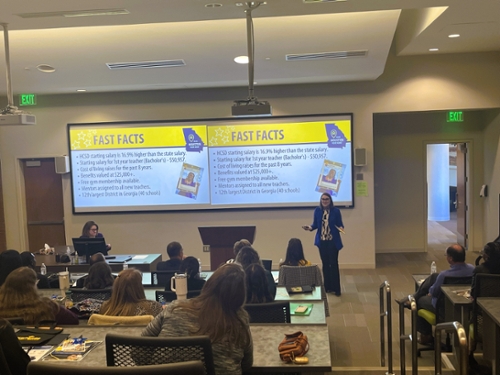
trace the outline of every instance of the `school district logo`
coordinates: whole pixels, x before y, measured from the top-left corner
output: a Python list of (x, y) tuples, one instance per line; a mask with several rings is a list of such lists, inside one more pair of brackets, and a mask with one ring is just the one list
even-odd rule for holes
[(343, 133), (337, 126), (334, 122), (330, 124), (325, 124), (327, 136), (328, 138), (328, 147), (331, 148), (343, 148), (346, 146), (347, 140)]
[(203, 149), (204, 144), (202, 140), (201, 139), (192, 128), (183, 128), (184, 137), (186, 142), (186, 151), (191, 152), (201, 152)]

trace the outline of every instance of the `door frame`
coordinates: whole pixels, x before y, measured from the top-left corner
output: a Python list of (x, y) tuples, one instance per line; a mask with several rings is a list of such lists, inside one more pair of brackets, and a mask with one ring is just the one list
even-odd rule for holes
[(424, 229), (424, 242), (423, 247), (425, 252), (428, 252), (428, 207), (428, 197), (427, 174), (427, 146), (434, 144), (454, 144), (465, 143), (467, 146), (467, 151), (465, 161), (466, 183), (466, 187), (465, 200), (467, 208), (465, 215), (466, 215), (466, 224), (467, 246), (472, 247), (469, 245), (474, 243), (473, 232), (473, 217), (474, 205), (470, 195), (473, 170), (471, 170), (470, 165), (474, 165), (473, 155), (474, 151), (474, 143), (472, 139), (443, 139), (441, 140), (428, 140), (423, 142), (423, 153), (424, 157), (423, 170), (424, 168), (423, 174), (424, 178), (422, 184), (424, 191), (424, 215), (422, 224)]

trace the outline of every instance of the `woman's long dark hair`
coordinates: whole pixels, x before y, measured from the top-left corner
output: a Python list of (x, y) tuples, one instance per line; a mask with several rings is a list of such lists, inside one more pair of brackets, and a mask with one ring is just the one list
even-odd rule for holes
[(198, 317), (199, 328), (194, 330), (191, 334), (198, 335), (208, 335), (212, 342), (227, 341), (230, 346), (235, 345), (239, 347), (247, 345), (250, 341), (250, 334), (247, 328), (248, 324), (248, 315), (243, 307), (246, 297), (245, 278), (245, 274), (240, 265), (233, 263), (229, 264), (225, 264), (218, 268), (205, 284), (199, 296), (192, 299), (179, 301), (173, 310), (179, 309), (191, 311)]
[(261, 303), (270, 302), (274, 300), (269, 291), (266, 270), (260, 265), (255, 263), (249, 265), (245, 270), (246, 278), (246, 282), (247, 294), (246, 303)]
[(111, 269), (106, 262), (97, 262), (90, 267), (88, 276), (85, 281), (84, 287), (88, 289), (103, 289), (108, 288), (113, 286), (114, 279), (112, 275)]
[(332, 210), (334, 207), (332, 196), (329, 193), (325, 192), (323, 193), (322, 194), (320, 198), (319, 207), (319, 208), (324, 209), (321, 202), (321, 198), (324, 196), (327, 196), (329, 198), (330, 202), (329, 206), (327, 208), (328, 210)]
[(97, 229), (97, 233), (99, 228), (98, 225), (93, 221), (89, 221), (85, 223), (82, 229), (82, 236), (86, 237), (90, 237), (90, 231), (91, 227), (95, 225)]
[(182, 273), (186, 273), (188, 277), (189, 278), (194, 279), (192, 278), (197, 278), (199, 273), (199, 264), (198, 260), (194, 257), (193, 256), (189, 256), (182, 260), (182, 261), (179, 267), (179, 271)]
[(299, 262), (302, 260), (305, 260), (302, 243), (300, 239), (296, 238), (290, 238), (287, 249), (285, 261), (281, 265), (294, 266), (300, 266)]

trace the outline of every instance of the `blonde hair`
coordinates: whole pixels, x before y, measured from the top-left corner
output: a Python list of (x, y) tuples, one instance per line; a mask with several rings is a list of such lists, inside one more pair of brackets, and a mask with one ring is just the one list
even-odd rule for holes
[(57, 305), (48, 298), (39, 296), (36, 286), (37, 278), (35, 271), (28, 267), (21, 267), (11, 272), (0, 289), (0, 316), (5, 318), (12, 317), (23, 317), (25, 324), (37, 324), (42, 321), (47, 320), (55, 320), (55, 313)]
[(131, 268), (120, 272), (113, 284), (112, 293), (110, 300), (104, 302), (99, 312), (104, 315), (119, 316), (134, 316), (137, 309), (137, 304), (146, 300), (144, 289), (142, 283), (142, 274), (137, 269)]

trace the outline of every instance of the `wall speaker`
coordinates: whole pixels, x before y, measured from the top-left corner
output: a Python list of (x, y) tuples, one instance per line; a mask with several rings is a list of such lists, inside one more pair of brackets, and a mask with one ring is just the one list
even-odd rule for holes
[(65, 174), (70, 172), (69, 157), (67, 156), (59, 156), (55, 157), (55, 172), (58, 174)]
[(367, 164), (366, 157), (366, 149), (364, 148), (356, 148), (354, 151), (354, 165), (357, 166), (364, 166)]

